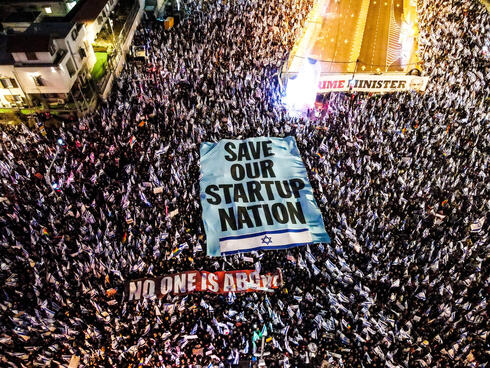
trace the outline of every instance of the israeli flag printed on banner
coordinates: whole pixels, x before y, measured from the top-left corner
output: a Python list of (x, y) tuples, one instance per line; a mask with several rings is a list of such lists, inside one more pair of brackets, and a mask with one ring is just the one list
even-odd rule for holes
[(201, 176), (200, 185), (200, 197), (202, 209), (202, 217), (206, 234), (207, 252), (208, 256), (220, 256), (262, 250), (276, 250), (316, 243), (330, 243), (330, 239), (325, 230), (322, 216), (314, 197), (310, 183), (294, 137), (279, 138), (267, 137), (259, 137), (240, 140), (223, 140), (217, 143), (205, 142), (201, 144), (200, 153)]
[(282, 249), (308, 244), (312, 242), (312, 236), (308, 228), (304, 229), (290, 229), (262, 232), (245, 235), (232, 236), (220, 238), (220, 247), (222, 255), (228, 255), (241, 252), (255, 251), (267, 247), (267, 249)]

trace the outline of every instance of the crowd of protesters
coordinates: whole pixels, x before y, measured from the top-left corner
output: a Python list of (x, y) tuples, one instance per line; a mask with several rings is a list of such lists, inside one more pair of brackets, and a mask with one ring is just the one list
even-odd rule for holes
[[(431, 77), (425, 93), (407, 92), (381, 95), (341, 94), (331, 95), (328, 114), (317, 120), (289, 116), (281, 102), (281, 89), (276, 76), (286, 59), (312, 5), (312, 0), (201, 0), (183, 2), (188, 13), (175, 28), (165, 32), (163, 23), (145, 17), (135, 37), (148, 48), (148, 61), (141, 64), (128, 63), (117, 80), (110, 98), (96, 112), (60, 129), (48, 129), (46, 135), (22, 125), (0, 128), (0, 365), (7, 367), (65, 367), (74, 354), (85, 367), (231, 367), (244, 360), (255, 360), (262, 347), (252, 340), (254, 333), (266, 329), (265, 356), (268, 367), (485, 367), (488, 359), (488, 250), (489, 170), (488, 72), (489, 16), (484, 6), (474, 0), (419, 0), (420, 53), (425, 73)], [(283, 250), (251, 253), (253, 264), (239, 255), (222, 258), (207, 258), (199, 198), (199, 143), (229, 138), (295, 136), (332, 243)], [(276, 291), (224, 295), (201, 293), (128, 302), (122, 297), (127, 280), (191, 270), (259, 269), (271, 273), (280, 267), (285, 284)], [(178, 256), (172, 256), (173, 249), (182, 244), (188, 245)]]

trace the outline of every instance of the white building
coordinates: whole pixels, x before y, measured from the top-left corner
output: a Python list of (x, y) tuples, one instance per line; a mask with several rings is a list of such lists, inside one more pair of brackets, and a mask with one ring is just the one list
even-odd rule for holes
[(0, 65), (0, 107), (8, 107), (23, 106), (27, 104), (26, 96), (18, 83), (17, 79), (13, 65)]
[[(125, 50), (120, 45), (126, 45), (132, 38), (134, 30), (141, 17), (143, 0), (120, 0), (131, 6), (131, 15), (124, 24), (123, 30), (129, 29), (133, 32), (120, 32), (125, 38), (116, 41), (110, 17), (119, 0), (81, 0), (69, 2), (60, 0), (55, 2), (57, 7), (49, 5), (49, 1), (33, 1), (38, 7), (31, 17), (36, 20), (28, 26), (27, 22), (29, 18), (22, 12), (11, 12), (11, 6), (8, 15), (0, 21), (5, 29), (9, 30), (7, 35), (0, 36), (0, 107), (35, 106), (55, 107), (71, 101), (77, 105), (88, 106), (87, 101), (95, 96), (96, 84), (90, 82), (92, 70), (97, 61), (93, 43), (102, 29), (111, 36), (107, 37), (112, 43), (109, 54), (114, 51), (115, 64), (124, 59)], [(59, 16), (49, 17), (49, 11), (56, 11)], [(97, 92), (107, 91), (107, 83)], [(105, 81), (112, 81), (112, 69), (110, 78)], [(67, 9), (63, 16), (63, 5)], [(69, 10), (66, 3), (70, 3)], [(2, 8), (0, 3), (0, 14)]]
[[(41, 24), (32, 24), (29, 29), (22, 33), (9, 35), (7, 42), (7, 52), (12, 56), (14, 64), (12, 73), (19, 87), (28, 98), (28, 102), (36, 104), (34, 102), (64, 104), (68, 98), (74, 84), (78, 80), (83, 83), (87, 75), (87, 45), (85, 41), (85, 27), (81, 24), (60, 23), (56, 24)], [(0, 66), (0, 72), (3, 76), (5, 67), (12, 68), (9, 66)]]

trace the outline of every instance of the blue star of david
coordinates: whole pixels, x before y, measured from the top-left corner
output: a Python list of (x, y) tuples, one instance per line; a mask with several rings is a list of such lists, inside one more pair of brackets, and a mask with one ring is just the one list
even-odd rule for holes
[(272, 243), (272, 239), (267, 235), (266, 235), (262, 238), (261, 239), (263, 244), (270, 245), (268, 244)]

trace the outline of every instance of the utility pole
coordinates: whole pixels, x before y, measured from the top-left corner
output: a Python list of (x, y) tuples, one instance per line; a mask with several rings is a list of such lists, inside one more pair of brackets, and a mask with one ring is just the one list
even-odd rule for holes
[(355, 82), (355, 75), (357, 71), (357, 69), (359, 62), (359, 58), (358, 60), (357, 58), (356, 63), (353, 73), (352, 78), (349, 82), (349, 88), (352, 92), (353, 87), (352, 82)]
[(263, 336), (262, 335), (261, 348), (261, 352), (259, 362), (259, 367), (266, 367), (265, 361), (264, 361), (263, 357), (264, 353), (265, 337)]

